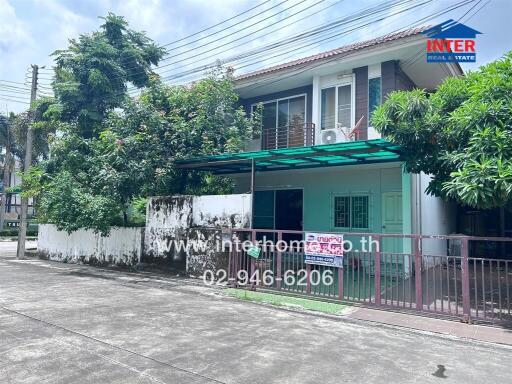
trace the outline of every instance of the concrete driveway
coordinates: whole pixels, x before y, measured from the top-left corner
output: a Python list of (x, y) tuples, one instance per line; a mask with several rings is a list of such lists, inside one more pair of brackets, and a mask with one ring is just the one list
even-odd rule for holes
[(0, 243), (0, 383), (315, 383), (505, 383), (510, 381), (512, 350), (492, 344), (479, 344), (361, 323), (357, 324), (262, 306), (222, 296), (218, 290), (205, 287), (197, 281), (185, 281), (146, 274), (133, 274), (37, 260), (14, 260), (15, 243)]

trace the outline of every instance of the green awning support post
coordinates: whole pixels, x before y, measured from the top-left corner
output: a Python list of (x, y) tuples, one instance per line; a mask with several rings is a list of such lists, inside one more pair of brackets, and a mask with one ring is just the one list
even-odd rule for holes
[(253, 157), (251, 160), (251, 229), (253, 229), (253, 222), (254, 214), (253, 216), (255, 197), (255, 160)]

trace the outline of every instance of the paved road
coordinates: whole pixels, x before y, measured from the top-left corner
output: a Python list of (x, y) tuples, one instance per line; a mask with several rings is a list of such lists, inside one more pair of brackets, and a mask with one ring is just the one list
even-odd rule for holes
[(266, 307), (223, 297), (214, 289), (153, 276), (109, 271), (90, 267), (35, 260), (14, 260), (15, 244), (0, 242), (0, 383), (304, 383), (510, 383), (512, 350), (492, 345), (481, 345), (370, 325), (360, 325)]

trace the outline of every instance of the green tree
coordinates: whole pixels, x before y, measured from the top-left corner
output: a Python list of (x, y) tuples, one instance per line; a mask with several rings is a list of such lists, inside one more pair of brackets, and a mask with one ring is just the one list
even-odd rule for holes
[(382, 106), (377, 109), (372, 117), (373, 124), (386, 138), (402, 147), (406, 170), (410, 172), (425, 172), (433, 177), (427, 189), (429, 193), (456, 201), (461, 204), (483, 209), (503, 207), (511, 203), (512, 197), (512, 51), (500, 59), (462, 77), (447, 79), (435, 93), (429, 94), (422, 90), (404, 91), (393, 92)]
[(128, 224), (128, 213), (133, 202), (152, 195), (183, 193), (217, 193), (229, 191), (231, 186), (227, 179), (179, 170), (174, 167), (175, 159), (240, 150), (252, 129), (253, 123), (237, 105), (238, 98), (233, 88), (233, 79), (227, 75), (216, 73), (190, 86), (165, 86), (155, 79), (139, 99), (126, 99), (119, 109), (110, 113), (97, 137), (85, 138), (72, 129), (64, 130), (62, 136), (54, 141), (51, 147), (51, 156), (24, 179), (24, 188), (30, 196), (36, 196), (39, 202), (38, 210), (41, 220), (55, 224), (61, 229), (71, 231), (81, 228), (90, 228), (106, 234), (112, 225)]
[(157, 64), (165, 53), (164, 49), (158, 46), (142, 32), (131, 30), (123, 17), (109, 13), (105, 18), (99, 30), (90, 34), (83, 34), (76, 40), (71, 38), (68, 49), (56, 51), (53, 55), (57, 64), (55, 70), (56, 77), (53, 86), (56, 97), (61, 107), (61, 120), (67, 122), (79, 134), (87, 138), (96, 137), (102, 129), (102, 122), (110, 111), (121, 106), (127, 96), (127, 87), (130, 83), (139, 88), (146, 86), (152, 73), (151, 66)]
[(134, 171), (140, 178), (133, 175), (132, 179), (139, 180), (142, 194), (146, 196), (154, 195), (224, 193), (231, 190), (232, 186), (228, 179), (197, 172), (176, 169), (174, 165), (175, 161), (183, 158), (241, 151), (255, 124), (247, 118), (243, 109), (238, 106), (238, 96), (234, 90), (233, 78), (219, 70), (211, 73), (208, 77), (189, 86), (167, 86), (156, 81), (148, 89), (143, 92), (139, 100), (132, 100), (127, 103), (123, 113), (113, 113), (108, 121), (109, 130), (113, 136), (112, 140), (122, 143), (124, 159), (122, 163), (126, 165), (132, 162)]

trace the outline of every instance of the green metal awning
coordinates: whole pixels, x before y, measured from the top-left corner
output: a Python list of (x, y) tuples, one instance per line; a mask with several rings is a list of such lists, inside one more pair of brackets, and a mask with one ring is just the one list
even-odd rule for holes
[(176, 161), (177, 168), (199, 170), (219, 174), (250, 173), (253, 159), (256, 171), (271, 171), (312, 168), (399, 161), (400, 157), (400, 147), (383, 139), (349, 142), (301, 147), (296, 147), (238, 153), (230, 153)]

